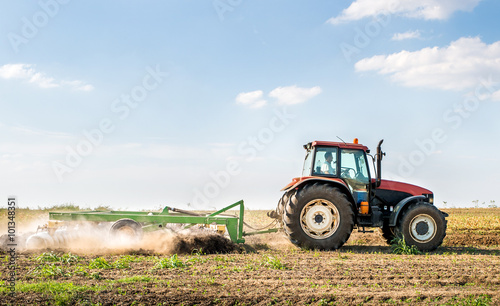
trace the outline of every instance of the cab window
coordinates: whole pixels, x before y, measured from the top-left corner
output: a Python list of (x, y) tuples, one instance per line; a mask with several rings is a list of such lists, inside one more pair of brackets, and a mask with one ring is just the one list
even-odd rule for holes
[(360, 150), (346, 149), (341, 149), (341, 164), (340, 175), (348, 184), (351, 188), (356, 189), (361, 189), (366, 188), (366, 186), (369, 182), (368, 168), (364, 151)]
[(325, 147), (326, 148), (321, 147), (317, 147), (315, 155), (313, 171), (314, 175), (337, 176), (337, 148)]
[(311, 175), (313, 156), (313, 154), (311, 150), (308, 150), (305, 159), (302, 174), (303, 178), (305, 176), (309, 176)]

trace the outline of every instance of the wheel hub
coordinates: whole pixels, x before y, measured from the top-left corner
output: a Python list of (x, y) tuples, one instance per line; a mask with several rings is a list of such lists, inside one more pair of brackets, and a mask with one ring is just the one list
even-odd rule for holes
[(322, 223), (324, 218), (321, 214), (317, 214), (314, 218), (315, 218), (315, 222), (318, 224), (321, 224)]
[(424, 235), (429, 231), (429, 227), (427, 223), (425, 222), (419, 222), (416, 226), (416, 231), (418, 235)]
[(434, 219), (430, 216), (426, 214), (421, 214), (414, 217), (410, 223), (410, 233), (413, 238), (420, 243), (425, 243), (431, 240), (436, 236), (437, 226)]
[(305, 233), (309, 236), (316, 239), (321, 238), (327, 238), (333, 235), (336, 231), (339, 225), (340, 217), (339, 213), (335, 205), (329, 201), (322, 199), (316, 199), (306, 204), (302, 210), (301, 215), (301, 226)]

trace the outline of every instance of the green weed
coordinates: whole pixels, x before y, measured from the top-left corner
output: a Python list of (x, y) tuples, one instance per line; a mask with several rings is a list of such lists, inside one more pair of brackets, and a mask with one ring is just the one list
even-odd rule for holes
[(45, 252), (36, 257), (36, 260), (42, 262), (60, 262), (66, 264), (70, 264), (75, 263), (81, 260), (81, 257), (68, 253), (61, 255), (58, 254), (53, 252)]
[(410, 255), (417, 255), (422, 254), (415, 246), (411, 246), (407, 245), (405, 240), (403, 239), (405, 238), (395, 237), (391, 242), (391, 250), (393, 254)]
[(78, 266), (74, 268), (73, 273), (75, 275), (79, 275), (88, 277), (89, 275), (88, 270), (86, 266)]
[(124, 283), (129, 284), (127, 283), (145, 282), (150, 282), (154, 280), (151, 277), (147, 276), (140, 276), (136, 275), (138, 276), (127, 277), (119, 279), (113, 282), (120, 283)]
[(155, 265), (153, 269), (164, 269), (181, 268), (186, 266), (186, 265), (183, 261), (178, 258), (177, 254), (175, 254), (168, 258), (163, 258)]
[(101, 273), (99, 272), (95, 272), (90, 275), (88, 276), (92, 279), (99, 280), (103, 277), (101, 277)]
[(56, 253), (52, 252), (45, 252), (41, 254), (36, 258), (37, 261), (46, 262), (57, 262), (61, 259), (60, 258)]
[(75, 285), (71, 282), (63, 282), (47, 281), (49, 282), (25, 283), (20, 283), (16, 285), (16, 292), (35, 292), (51, 296), (53, 300), (50, 304), (53, 305), (68, 305), (80, 303), (86, 300), (85, 295), (89, 292), (97, 293), (103, 290), (108, 290), (112, 288), (108, 286), (96, 285), (89, 286), (85, 285)]
[(98, 258), (91, 260), (88, 267), (91, 269), (109, 269), (113, 268), (113, 265), (109, 263), (106, 259), (102, 257), (98, 257)]
[(71, 273), (70, 273), (59, 266), (53, 265), (40, 265), (42, 266), (37, 266), (33, 271), (33, 275), (45, 278), (68, 277), (72, 276), (71, 275)]
[(448, 303), (445, 305), (450, 305), (471, 306), (485, 306), (492, 305), (492, 297), (486, 294), (482, 294), (478, 296), (470, 295), (465, 298), (455, 298), (453, 302), (454, 303)]
[(130, 267), (130, 263), (132, 259), (125, 257), (121, 257), (115, 261), (112, 265), (114, 268), (119, 269), (129, 269)]
[(286, 270), (291, 269), (285, 265), (287, 264), (282, 263), (281, 260), (275, 257), (272, 257), (270, 256), (265, 259), (264, 260), (264, 265), (271, 269)]

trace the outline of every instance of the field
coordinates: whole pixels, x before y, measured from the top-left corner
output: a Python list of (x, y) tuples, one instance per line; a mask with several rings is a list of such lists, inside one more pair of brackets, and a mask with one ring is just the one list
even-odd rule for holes
[[(139, 247), (118, 249), (82, 247), (70, 250), (46, 250), (34, 253), (22, 252), (17, 254), (17, 277), (14, 296), (9, 295), (10, 289), (7, 285), (9, 255), (5, 252), (0, 254), (2, 287), (0, 287), (0, 304), (24, 305), (29, 304), (68, 305), (72, 304), (93, 305), (292, 305), (374, 305), (388, 304), (457, 305), (500, 305), (500, 208), (473, 209), (448, 209), (448, 231), (443, 246), (433, 253), (410, 255), (395, 254), (376, 232), (363, 234), (354, 232), (347, 244), (338, 251), (325, 252), (300, 250), (294, 246), (280, 233), (248, 237), (246, 244), (235, 246), (222, 239), (199, 239), (184, 237), (169, 241), (178, 246), (165, 249)], [(46, 218), (47, 211), (19, 210), (16, 217), (19, 227)], [(264, 211), (246, 211), (247, 223), (258, 225), (268, 223)], [(230, 252), (223, 254), (208, 254), (219, 248)], [(0, 214), (2, 222), (7, 219), (5, 209)], [(4, 233), (5, 222), (0, 224)]]

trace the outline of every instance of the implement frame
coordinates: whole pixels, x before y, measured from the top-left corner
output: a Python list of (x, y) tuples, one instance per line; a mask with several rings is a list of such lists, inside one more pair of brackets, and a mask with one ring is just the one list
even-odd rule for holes
[[(215, 212), (204, 215), (193, 212), (184, 211), (166, 206), (162, 212), (113, 211), (96, 211), (74, 212), (49, 212), (49, 220), (64, 221), (91, 222), (115, 222), (121, 219), (131, 219), (141, 224), (144, 232), (151, 231), (160, 230), (164, 228), (166, 224), (185, 224), (184, 228), (188, 228), (198, 224), (207, 225), (213, 224), (225, 226), (231, 240), (235, 243), (245, 243), (244, 236), (268, 233), (277, 232), (279, 228), (274, 228), (263, 231), (247, 232), (243, 232), (244, 218), (244, 202), (241, 200)], [(225, 215), (221, 214), (237, 206), (239, 206), (239, 216)]]

